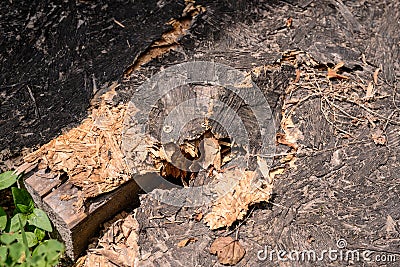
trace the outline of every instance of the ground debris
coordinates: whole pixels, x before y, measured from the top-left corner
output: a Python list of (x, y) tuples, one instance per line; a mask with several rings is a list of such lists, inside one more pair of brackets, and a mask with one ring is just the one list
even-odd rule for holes
[(338, 71), (346, 64), (343, 62), (341, 62), (332, 68), (329, 68), (328, 66), (327, 74), (327, 78), (330, 79), (348, 79), (349, 77), (339, 74)]
[(271, 184), (263, 182), (259, 179), (257, 172), (238, 170), (226, 171), (224, 176), (240, 177), (239, 183), (230, 191), (225, 195), (220, 198), (214, 203), (212, 203), (212, 211), (204, 216), (204, 222), (212, 229), (217, 229), (223, 227), (230, 227), (236, 220), (241, 220), (246, 216), (249, 206), (264, 201), (268, 201), (271, 197), (273, 185)]
[(372, 132), (371, 137), (372, 139), (376, 145), (385, 145), (386, 143), (386, 137), (383, 130), (381, 129), (376, 129), (376, 130)]
[(191, 237), (193, 238), (188, 238), (180, 241), (177, 245), (179, 247), (184, 247), (188, 245), (189, 243), (193, 243), (197, 241), (199, 239), (195, 238)]
[(125, 267), (137, 266), (137, 257), (139, 249), (138, 242), (138, 235), (139, 225), (133, 215), (122, 212), (115, 217), (111, 222), (105, 223), (105, 229), (98, 241), (90, 245), (87, 255), (83, 257), (80, 265), (76, 265), (76, 267), (112, 266), (127, 266)]

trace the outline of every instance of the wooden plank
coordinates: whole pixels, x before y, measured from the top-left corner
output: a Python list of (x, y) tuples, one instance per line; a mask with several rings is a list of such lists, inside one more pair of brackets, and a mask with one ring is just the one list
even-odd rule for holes
[(25, 184), (31, 188), (34, 188), (38, 197), (42, 197), (46, 195), (51, 192), (52, 189), (60, 185), (61, 183), (61, 179), (60, 181), (59, 176), (52, 173), (46, 173), (42, 170), (40, 170), (35, 173), (25, 180)]
[(138, 204), (138, 192), (141, 190), (133, 180), (128, 182), (111, 192), (87, 201), (86, 206), (80, 209), (79, 197), (80, 193), (78, 188), (69, 182), (62, 183), (56, 174), (51, 178), (44, 178), (37, 172), (25, 179), (24, 183), (27, 189), (32, 196), (39, 207), (47, 213), (55, 228), (59, 236), (66, 245), (66, 253), (71, 259), (75, 260), (86, 248), (90, 240), (97, 232), (101, 223), (102, 223), (126, 207)]

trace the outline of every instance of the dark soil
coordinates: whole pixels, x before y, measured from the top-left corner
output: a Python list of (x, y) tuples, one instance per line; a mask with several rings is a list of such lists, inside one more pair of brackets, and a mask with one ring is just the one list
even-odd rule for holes
[[(170, 1), (157, 4), (157, 1), (140, 1), (133, 4), (128, 1), (77, 1), (32, 1), (28, 2), (14, 1), (1, 1), (0, 6), (0, 62), (0, 153), (2, 161), (17, 154), (25, 147), (30, 147), (48, 142), (52, 138), (61, 133), (62, 129), (74, 125), (86, 116), (89, 102), (96, 93), (108, 83), (120, 79), (123, 73), (134, 61), (137, 56), (146, 49), (148, 45), (170, 27), (166, 23), (171, 18), (180, 16), (184, 7), (183, 1)], [(120, 22), (125, 28), (118, 25), (114, 20)]]

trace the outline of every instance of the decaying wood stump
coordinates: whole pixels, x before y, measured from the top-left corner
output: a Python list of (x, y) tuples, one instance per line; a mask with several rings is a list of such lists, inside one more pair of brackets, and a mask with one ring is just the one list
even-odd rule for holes
[[(260, 164), (266, 165), (271, 162), (275, 146), (275, 130), (271, 110), (262, 92), (242, 73), (230, 67), (209, 62), (190, 62), (169, 68), (159, 73), (140, 86), (128, 106), (123, 135), (122, 146), (126, 160), (133, 173), (139, 175), (136, 180), (141, 187), (156, 189), (159, 184), (167, 184), (160, 174), (171, 175), (177, 178), (189, 175), (191, 180), (195, 181), (198, 173), (210, 172), (210, 166), (217, 171), (210, 175), (209, 180), (217, 180), (216, 184), (168, 190), (155, 190), (152, 195), (164, 202), (184, 206), (198, 206), (209, 202), (213, 199), (220, 198), (238, 183), (239, 177), (223, 175), (222, 179), (216, 176), (223, 168), (254, 171), (259, 178), (265, 176), (265, 170), (260, 168)], [(229, 153), (221, 156), (221, 143), (228, 139)], [(171, 188), (180, 183), (175, 182)], [(148, 175), (144, 179), (143, 174)]]

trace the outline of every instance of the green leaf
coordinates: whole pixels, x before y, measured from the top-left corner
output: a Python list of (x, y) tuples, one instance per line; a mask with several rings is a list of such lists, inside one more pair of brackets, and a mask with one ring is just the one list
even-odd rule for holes
[(30, 260), (31, 266), (29, 267), (36, 267), (47, 266), (45, 267), (49, 266), (46, 262), (45, 258), (42, 257), (42, 255), (35, 255), (37, 256), (33, 256)]
[(0, 231), (4, 231), (7, 225), (7, 215), (3, 208), (1, 206), (0, 209)]
[(30, 195), (26, 190), (17, 188), (16, 187), (12, 187), (12, 193), (16, 210), (16, 212), (27, 214), (29, 214), (33, 212), (34, 206), (34, 202), (31, 196)]
[(38, 260), (41, 258), (43, 259), (44, 258), (48, 265), (53, 266), (57, 264), (58, 264), (60, 257), (63, 255), (64, 251), (64, 245), (58, 241), (53, 239), (50, 239), (50, 240), (43, 241), (45, 242), (39, 244), (33, 252), (32, 255), (33, 259)]
[(25, 246), (21, 243), (15, 243), (9, 246), (9, 255), (14, 262), (22, 262), (25, 258)]
[[(27, 240), (27, 244), (29, 248), (30, 248), (38, 244), (38, 242), (37, 238), (35, 234), (31, 232), (26, 232), (25, 235)], [(18, 234), (14, 233), (15, 237), (14, 240), (16, 240), (24, 245), (25, 245), (23, 240), (23, 236), (22, 234)]]
[(32, 214), (28, 215), (28, 220), (29, 224), (33, 225), (46, 231), (51, 232), (52, 232), (52, 227), (49, 219), (45, 212), (40, 209), (36, 208), (34, 208)]
[(17, 240), (18, 236), (18, 234), (16, 233), (4, 233), (0, 235), (0, 239), (1, 243), (6, 244), (4, 245), (8, 245), (12, 243)]
[(5, 262), (7, 258), (7, 254), (8, 250), (6, 246), (0, 246), (0, 263), (4, 263)]
[(12, 217), (11, 220), (9, 232), (19, 232), (20, 228), (20, 219), (21, 221), (21, 227), (23, 227), (26, 225), (27, 221), (27, 215), (20, 213), (18, 213)]
[(8, 172), (1, 173), (0, 176), (0, 190), (7, 188), (11, 186), (17, 181), (18, 177), (18, 175), (13, 172), (15, 171), (6, 171)]
[[(35, 234), (31, 232), (25, 232), (26, 240), (27, 240), (27, 244), (29, 248), (35, 246), (38, 242), (38, 240)], [(17, 238), (18, 242), (24, 243), (22, 234), (18, 234)]]
[(45, 237), (46, 236), (46, 232), (43, 230), (39, 228), (35, 228), (34, 233), (35, 234), (38, 241), (42, 241)]

